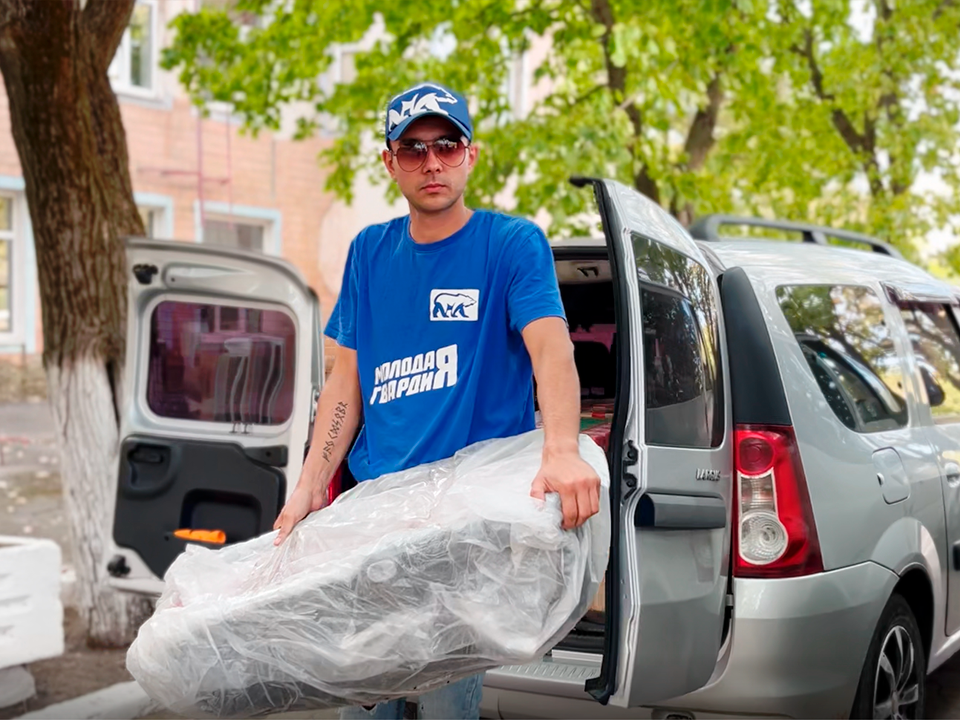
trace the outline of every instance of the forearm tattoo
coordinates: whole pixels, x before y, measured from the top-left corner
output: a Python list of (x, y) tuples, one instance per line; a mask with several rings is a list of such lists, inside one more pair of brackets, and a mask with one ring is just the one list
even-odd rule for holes
[(332, 462), (331, 458), (335, 446), (335, 442), (342, 430), (346, 415), (348, 405), (344, 402), (339, 402), (336, 407), (334, 413), (334, 417), (328, 432), (328, 438), (325, 442), (322, 454), (323, 458), (328, 462)]

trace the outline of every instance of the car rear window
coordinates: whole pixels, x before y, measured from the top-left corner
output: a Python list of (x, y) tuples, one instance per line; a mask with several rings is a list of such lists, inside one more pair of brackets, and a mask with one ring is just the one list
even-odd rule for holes
[(857, 432), (874, 432), (906, 426), (909, 414), (903, 396), (903, 370), (878, 295), (868, 288), (857, 286), (822, 285), (782, 286), (777, 289), (778, 301), (808, 364), (829, 406), (844, 425)]
[(239, 424), (279, 425), (290, 419), (293, 403), (296, 333), (294, 321), (284, 312), (250, 307), (170, 301), (157, 304), (151, 316), (147, 400), (149, 408), (159, 416), (176, 419)]

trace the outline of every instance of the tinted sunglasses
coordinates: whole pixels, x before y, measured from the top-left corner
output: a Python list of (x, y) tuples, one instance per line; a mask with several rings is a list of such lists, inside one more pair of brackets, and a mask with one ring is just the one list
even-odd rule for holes
[(469, 144), (464, 136), (458, 140), (448, 137), (442, 137), (432, 142), (414, 141), (400, 144), (398, 148), (390, 151), (397, 161), (401, 169), (407, 172), (417, 171), (424, 165), (431, 149), (439, 160), (448, 167), (458, 167), (465, 161)]

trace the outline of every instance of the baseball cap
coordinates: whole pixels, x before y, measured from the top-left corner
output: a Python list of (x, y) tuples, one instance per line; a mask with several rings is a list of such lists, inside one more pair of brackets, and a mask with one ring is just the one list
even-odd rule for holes
[(423, 117), (432, 116), (444, 117), (458, 128), (468, 140), (472, 142), (473, 128), (465, 97), (440, 84), (427, 82), (413, 87), (395, 96), (388, 104), (385, 131), (387, 142), (398, 140), (412, 122)]

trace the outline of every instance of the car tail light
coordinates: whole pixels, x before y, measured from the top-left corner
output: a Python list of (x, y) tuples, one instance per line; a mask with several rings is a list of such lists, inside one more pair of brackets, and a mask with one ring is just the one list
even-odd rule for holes
[(736, 494), (734, 502), (734, 538), (735, 552), (734, 575), (738, 577), (779, 578), (802, 576), (824, 571), (813, 514), (793, 429), (785, 426), (756, 426), (742, 425), (737, 427), (735, 436)]

